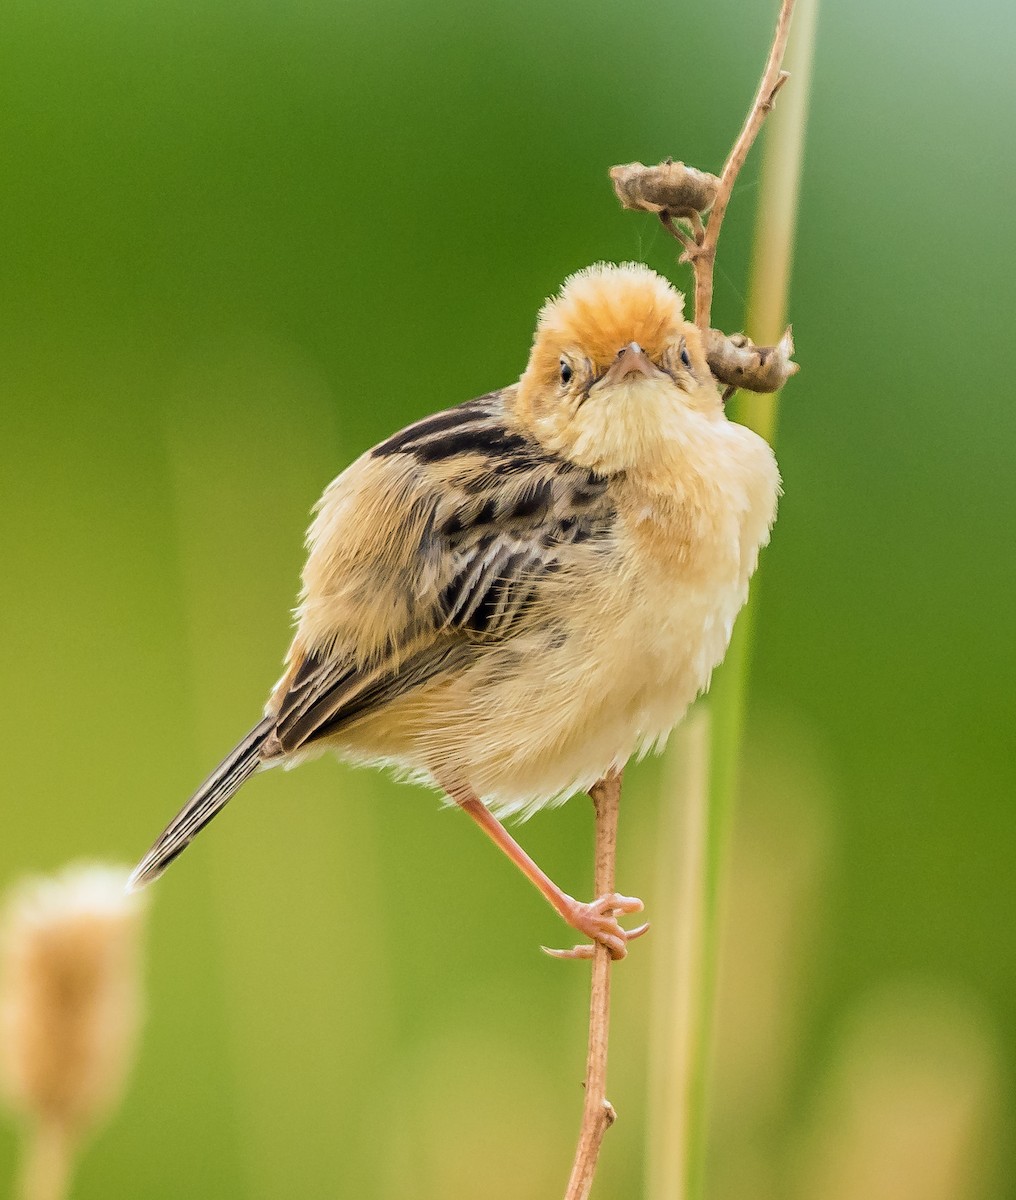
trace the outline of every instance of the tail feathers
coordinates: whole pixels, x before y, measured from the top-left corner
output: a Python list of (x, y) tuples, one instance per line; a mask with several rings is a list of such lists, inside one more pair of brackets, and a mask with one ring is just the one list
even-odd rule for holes
[(159, 877), (173, 860), (180, 855), (201, 829), (222, 809), (237, 790), (261, 766), (261, 747), (275, 726), (272, 718), (266, 718), (251, 730), (201, 786), (177, 815), (133, 872), (128, 882), (128, 890), (137, 890)]

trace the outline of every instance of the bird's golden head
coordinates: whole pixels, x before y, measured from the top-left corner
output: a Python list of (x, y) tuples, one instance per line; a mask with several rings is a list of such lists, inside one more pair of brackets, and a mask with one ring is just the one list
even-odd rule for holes
[(519, 416), (548, 448), (580, 464), (606, 471), (625, 470), (654, 455), (684, 419), (723, 419), (722, 402), (706, 361), (699, 330), (683, 318), (684, 297), (668, 281), (644, 265), (600, 263), (572, 275), (541, 310), (529, 362), (520, 382), (516, 406)]

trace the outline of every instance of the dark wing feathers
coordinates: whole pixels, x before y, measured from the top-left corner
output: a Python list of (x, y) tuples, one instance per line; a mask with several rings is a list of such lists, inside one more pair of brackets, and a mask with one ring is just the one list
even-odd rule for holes
[[(372, 457), (405, 456), (417, 470), (416, 518), (405, 525), (418, 531), (418, 574), (404, 585), (414, 590), (413, 623), (397, 651), (364, 664), (338, 644), (307, 653), (294, 666), (282, 697), (199, 789), (136, 870), (132, 880), (137, 887), (158, 875), (260, 765), (338, 731), (353, 720), (398, 698), (442, 672), (468, 662), (483, 644), (509, 638), (546, 577), (558, 570), (569, 545), (608, 536), (614, 520), (606, 480), (551, 455), (516, 425), (505, 411), (503, 393), (493, 393), (414, 424), (375, 448)], [(430, 611), (420, 610), (423, 594), (430, 595)]]
[(276, 755), (291, 753), (308, 743), (331, 734), (366, 712), (374, 710), (426, 681), (445, 668), (455, 656), (461, 654), (462, 647), (447, 642), (431, 644), (401, 660), (396, 670), (390, 662), (383, 661), (368, 669), (357, 669), (350, 660), (336, 659), (334, 650), (325, 655), (310, 654), (300, 664), (307, 686), (298, 695), (291, 689), (285, 694), (275, 718)]
[(402, 453), (410, 453), (428, 462), (431, 452), (441, 457), (448, 456), (438, 448), (459, 444), (472, 436), (471, 426), (480, 425), (490, 428), (501, 393), (495, 392), (425, 418), (401, 430), (371, 450), (372, 457), (385, 457)]
[(505, 636), (526, 606), (534, 591), (539, 577), (557, 569), (557, 555), (546, 547), (507, 533), (483, 536), (461, 560), (463, 565), (449, 580), (439, 596), (445, 626), (488, 638)]
[[(430, 510), (418, 556), (436, 582), (432, 611), (398, 655), (364, 665), (343, 656), (341, 645), (303, 658), (275, 712), (276, 753), (288, 753), (316, 739), (335, 733), (347, 722), (398, 697), (475, 652), (477, 642), (507, 638), (538, 589), (540, 580), (558, 569), (563, 547), (609, 533), (614, 517), (605, 479), (547, 453), (534, 439), (507, 421), (499, 392), (416, 422), (373, 450), (373, 457), (405, 455), (420, 465), (420, 504)], [(433, 483), (426, 467), (442, 463), (441, 484)]]

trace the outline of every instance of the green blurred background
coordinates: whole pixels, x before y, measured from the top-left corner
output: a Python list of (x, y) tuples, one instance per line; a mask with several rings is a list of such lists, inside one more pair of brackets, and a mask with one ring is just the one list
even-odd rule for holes
[[(363, 449), (408, 420), (513, 380), (523, 367), (537, 307), (569, 272), (597, 259), (643, 259), (685, 285), (671, 242), (648, 219), (620, 212), (605, 177), (611, 163), (672, 155), (717, 170), (754, 91), (775, 12), (771, 3), (343, 3), (338, 0), (7, 0), (0, 39), (0, 333), (2, 617), (6, 752), (0, 882), (87, 855), (132, 861), (258, 712), (285, 650), (309, 510), (326, 482)], [(1009, 1), (831, 1), (821, 10), (791, 312), (803, 371), (786, 391), (778, 446), (787, 492), (762, 577), (746, 764), (724, 950), (710, 1194), (717, 1196), (1015, 1197), (1016, 926), (1013, 919), (1015, 409), (1011, 376), (1016, 11)], [(536, 953), (565, 934), (546, 905), (459, 815), (439, 812), (432, 795), (327, 761), (258, 778), (156, 889), (149, 943), (150, 1012), (140, 1061), (126, 1105), (83, 1162), (78, 1197), (543, 1197), (562, 1192), (580, 1115), (587, 972)], [(641, 942), (618, 975), (610, 1094), (624, 1117), (608, 1137), (598, 1194), (632, 1198), (644, 1192), (653, 1027), (667, 937)], [(672, 871), (659, 849), (670, 793), (668, 770), (645, 762), (628, 777), (619, 878), (665, 930)], [(523, 842), (568, 891), (590, 889), (591, 812), (579, 800), (522, 828)], [(758, 157), (744, 172), (723, 232), (714, 320), (741, 327)], [(913, 1142), (930, 1158), (955, 1141), (956, 1153), (923, 1191), (905, 1170), (895, 1190), (848, 1184)], [(0, 1179), (12, 1175), (16, 1140), (0, 1130)]]

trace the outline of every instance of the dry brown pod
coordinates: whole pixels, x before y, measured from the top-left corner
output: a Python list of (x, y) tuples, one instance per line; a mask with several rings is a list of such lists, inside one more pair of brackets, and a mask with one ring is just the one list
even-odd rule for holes
[(710, 329), (705, 339), (707, 360), (711, 371), (718, 382), (729, 388), (742, 389), (760, 393), (771, 393), (780, 390), (787, 380), (798, 372), (800, 366), (791, 360), (794, 350), (791, 326), (788, 327), (779, 342), (772, 346), (757, 346), (744, 334), (728, 335), (717, 329)]
[(707, 211), (713, 203), (720, 180), (716, 176), (669, 159), (655, 166), (646, 166), (640, 162), (618, 165), (611, 168), (609, 173), (616, 195), (624, 208), (634, 211), (644, 211), (657, 214), (667, 212), (677, 216), (693, 212), (700, 213)]

